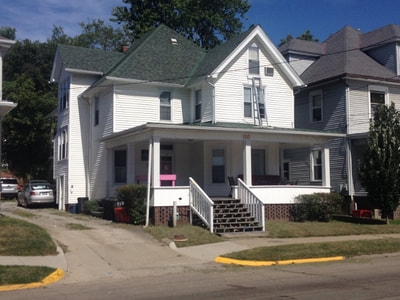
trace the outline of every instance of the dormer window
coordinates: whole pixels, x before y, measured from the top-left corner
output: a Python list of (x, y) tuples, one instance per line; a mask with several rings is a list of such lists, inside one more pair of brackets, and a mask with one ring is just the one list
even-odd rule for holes
[(249, 74), (254, 74), (259, 75), (260, 73), (259, 51), (259, 50), (258, 46), (254, 43), (249, 47)]

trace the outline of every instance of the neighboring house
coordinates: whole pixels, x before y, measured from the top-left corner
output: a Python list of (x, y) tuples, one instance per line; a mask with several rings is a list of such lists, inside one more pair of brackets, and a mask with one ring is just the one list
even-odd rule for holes
[(389, 25), (367, 33), (363, 33), (351, 27), (346, 26), (322, 43), (294, 39), (283, 45), (279, 50), (296, 71), (307, 86), (295, 95), (295, 127), (304, 129), (331, 130), (344, 133), (347, 137), (330, 140), (330, 165), (332, 186), (337, 190), (346, 189), (351, 197), (361, 206), (368, 205), (365, 201), (367, 193), (361, 184), (358, 174), (358, 164), (363, 155), (370, 121), (377, 106), (383, 104), (388, 105), (392, 102), (400, 108), (400, 25)]
[[(57, 183), (57, 200), (60, 209), (77, 202), (78, 196), (97, 200), (115, 196), (115, 189), (122, 185), (140, 183), (148, 184), (151, 217), (154, 224), (166, 224), (172, 213), (172, 206), (176, 201), (182, 221), (189, 218), (189, 207), (199, 214), (198, 196), (210, 206), (211, 201), (207, 196), (228, 196), (231, 188), (227, 177), (242, 177), (244, 185), (240, 183), (235, 193), (241, 193), (248, 186), (248, 198), (257, 199), (265, 209), (265, 218), (286, 218), (294, 197), (299, 194), (330, 191), (328, 140), (344, 134), (294, 129), (294, 92), (303, 87), (303, 82), (259, 26), (253, 28), (207, 52), (163, 24), (136, 41), (126, 52), (121, 53), (59, 45), (55, 57), (51, 80), (59, 83), (59, 101), (57, 133), (54, 142), (54, 177)], [(314, 151), (301, 151), (289, 164), (284, 152), (312, 146)], [(305, 174), (294, 172), (300, 165), (306, 169)], [(293, 185), (278, 185), (283, 177)], [(208, 216), (203, 216), (206, 221), (211, 222)]]

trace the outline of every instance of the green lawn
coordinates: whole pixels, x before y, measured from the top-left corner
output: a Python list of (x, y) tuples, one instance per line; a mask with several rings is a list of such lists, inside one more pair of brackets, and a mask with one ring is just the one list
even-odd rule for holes
[(52, 273), (57, 269), (48, 267), (30, 266), (0, 266), (0, 285), (27, 284), (25, 283), (39, 282)]
[(56, 246), (48, 233), (42, 228), (38, 226), (21, 220), (11, 218), (4, 216), (0, 216), (0, 255), (7, 256), (29, 256), (52, 255), (56, 255), (57, 253)]
[(389, 253), (400, 252), (400, 239), (381, 239), (377, 240), (368, 240), (354, 241), (334, 242), (303, 244), (295, 244), (270, 247), (261, 247), (223, 255), (223, 257), (244, 260), (269, 261), (315, 258), (340, 256), (351, 257), (363, 255), (367, 255)]
[(356, 224), (338, 221), (322, 222), (295, 222), (279, 221), (266, 222), (266, 229), (269, 238), (290, 238), (301, 237), (324, 236), (358, 235), (369, 234), (377, 234), (400, 233), (400, 223), (398, 219), (389, 225), (378, 225)]

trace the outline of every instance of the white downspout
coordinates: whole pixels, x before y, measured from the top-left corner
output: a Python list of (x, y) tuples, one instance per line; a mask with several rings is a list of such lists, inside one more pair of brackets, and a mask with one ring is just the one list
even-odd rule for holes
[(152, 139), (151, 137), (149, 141), (148, 160), (148, 169), (147, 184), (147, 188), (146, 207), (146, 218), (144, 228), (148, 227), (149, 223), (149, 216), (150, 200), (150, 196), (151, 184), (152, 180), (151, 179), (152, 161), (153, 161), (152, 156)]

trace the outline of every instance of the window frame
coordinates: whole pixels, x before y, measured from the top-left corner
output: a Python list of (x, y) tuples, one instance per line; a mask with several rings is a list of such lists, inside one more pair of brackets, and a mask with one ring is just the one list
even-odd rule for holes
[[(127, 182), (127, 159), (128, 161), (127, 154), (127, 149), (115, 149), (113, 152), (113, 159), (114, 179), (114, 183), (117, 184), (126, 184)], [(117, 165), (117, 152), (124, 152), (125, 157), (124, 158), (124, 165)], [(123, 174), (123, 176), (119, 179), (121, 174)]]
[[(313, 182), (322, 182), (323, 176), (323, 166), (322, 149), (318, 148), (315, 148), (311, 150), (310, 155), (310, 181)], [(315, 155), (316, 152), (319, 153), (320, 164), (316, 164)], [(316, 178), (317, 173), (315, 169), (316, 167), (321, 169), (319, 173), (320, 175), (320, 178)]]
[(100, 125), (99, 124), (100, 114), (100, 105), (99, 101), (100, 103), (99, 97), (96, 96), (94, 100), (94, 126)]
[[(282, 163), (282, 178), (284, 178), (288, 183), (290, 180), (291, 175), (290, 172), (290, 168), (291, 170), (290, 164), (290, 160), (284, 160)], [(287, 165), (287, 169), (286, 171), (285, 165)], [(287, 173), (287, 177), (286, 175)]]
[[(211, 150), (211, 170), (212, 174), (211, 179), (213, 184), (223, 184), (225, 183), (226, 167), (226, 153), (225, 149), (221, 148), (216, 148)], [(214, 158), (219, 158), (222, 157), (223, 159), (222, 164), (214, 164), (215, 162)], [(214, 155), (218, 152), (222, 152), (222, 156), (220, 156)], [(221, 173), (222, 175), (218, 174)]]
[[(323, 122), (323, 95), (322, 90), (313, 90), (315, 91), (311, 91), (309, 95), (309, 107), (310, 123), (314, 124), (315, 123), (319, 123)], [(319, 107), (315, 107), (314, 104), (314, 97), (316, 96), (320, 96), (320, 105)], [(316, 120), (314, 120), (314, 113), (318, 108), (320, 111), (320, 119)]]
[[(260, 75), (260, 51), (258, 45), (255, 43), (253, 43), (249, 46), (248, 51), (248, 71), (249, 75)], [(256, 58), (254, 60), (252, 57), (252, 51), (254, 55), (255, 53)]]
[[(165, 90), (161, 92), (159, 96), (159, 112), (160, 110), (159, 116), (159, 120), (162, 121), (172, 121), (172, 92), (170, 91)], [(169, 119), (163, 119), (162, 116), (163, 115), (162, 108), (168, 108)], [(169, 94), (168, 104), (163, 103), (161, 99), (163, 94)]]
[(58, 89), (58, 93), (59, 111), (61, 112), (69, 108), (69, 97), (70, 83), (70, 79), (68, 78), (59, 83)]
[(200, 121), (202, 117), (202, 91), (203, 90), (199, 89), (195, 91), (195, 121)]
[[(245, 85), (243, 88), (243, 114), (244, 118), (253, 118), (253, 111), (254, 111), (252, 99), (253, 95), (252, 88), (251, 86)], [(257, 87), (259, 91), (263, 90), (263, 98), (258, 103), (260, 111), (260, 115), (261, 119), (265, 119), (266, 114), (265, 113), (265, 105), (266, 107), (265, 100), (265, 85), (264, 87), (263, 85), (261, 90), (260, 87)], [(250, 94), (249, 92), (250, 97), (249, 101), (250, 102), (246, 101), (245, 95), (246, 96), (245, 90), (250, 90)], [(250, 104), (250, 116), (246, 115), (246, 104)]]
[(64, 160), (68, 158), (68, 128), (66, 127), (62, 127), (64, 128), (60, 128), (58, 138), (58, 153), (57, 157), (59, 161)]
[(374, 117), (374, 113), (376, 109), (379, 105), (375, 105), (375, 106), (373, 109), (371, 99), (372, 98), (371, 95), (373, 93), (384, 95), (384, 103), (381, 104), (385, 105), (389, 105), (389, 91), (387, 87), (383, 86), (369, 85), (368, 88), (368, 102), (369, 104), (368, 109), (369, 111), (368, 112), (369, 118), (373, 118)]

